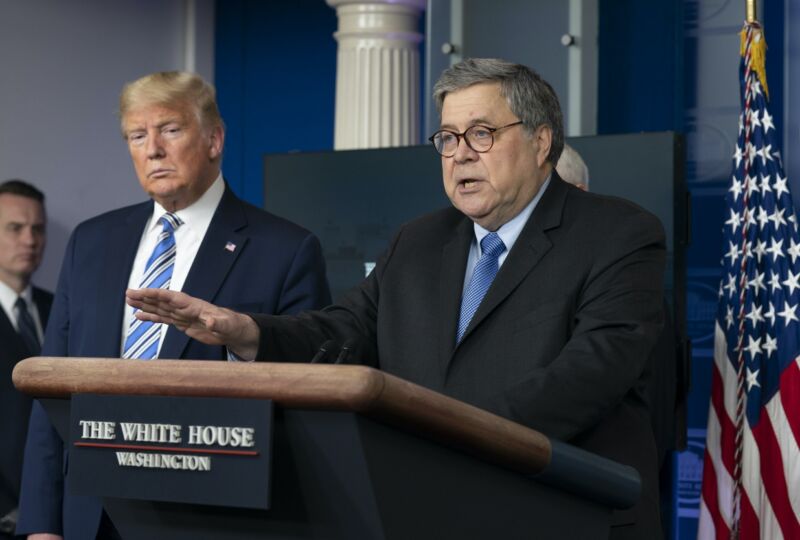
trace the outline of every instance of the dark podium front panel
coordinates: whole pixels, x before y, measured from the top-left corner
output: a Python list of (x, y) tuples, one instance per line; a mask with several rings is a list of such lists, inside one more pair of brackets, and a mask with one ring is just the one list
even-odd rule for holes
[[(272, 509), (255, 510), (110, 498), (103, 501), (107, 512), (125, 540), (161, 538), (182, 539), (424, 539), (607, 538), (610, 509), (527, 478), (522, 475), (350, 412), (278, 409), (275, 416)], [(41, 400), (62, 435), (68, 423), (69, 400)]]

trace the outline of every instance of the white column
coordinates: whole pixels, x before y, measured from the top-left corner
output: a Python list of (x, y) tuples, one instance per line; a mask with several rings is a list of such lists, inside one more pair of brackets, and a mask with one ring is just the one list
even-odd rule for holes
[(419, 44), (423, 38), (419, 30), (419, 17), (425, 7), (425, 0), (326, 0), (329, 5), (336, 9), (339, 21), (338, 30), (334, 35), (338, 43), (334, 149), (347, 149), (389, 147), (418, 144), (420, 112), (420, 71)]
[(207, 81), (213, 83), (214, 77), (214, 37), (215, 9), (213, 0), (184, 0), (184, 31), (183, 70), (196, 73), (201, 76)]
[(598, 0), (569, 0), (569, 35), (562, 37), (562, 44), (568, 47), (568, 85), (565, 115), (568, 120), (566, 131), (566, 136), (578, 136), (595, 135), (597, 131), (598, 47), (597, 43), (598, 29)]

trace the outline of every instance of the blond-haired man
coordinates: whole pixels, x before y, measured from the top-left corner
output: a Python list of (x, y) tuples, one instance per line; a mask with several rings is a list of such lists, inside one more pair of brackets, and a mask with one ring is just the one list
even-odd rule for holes
[[(228, 306), (286, 315), (328, 304), (330, 299), (319, 241), (302, 228), (237, 199), (220, 175), (225, 132), (215, 99), (214, 89), (197, 75), (176, 71), (150, 74), (125, 86), (120, 99), (121, 128), (140, 184), (151, 200), (92, 218), (77, 227), (68, 244), (43, 350), (45, 356), (214, 359), (225, 360), (228, 352), (222, 347), (205, 345), (163, 325), (140, 325), (125, 304), (125, 289), (145, 284), (187, 293)], [(63, 489), (62, 444), (37, 402), (32, 411), (27, 443), (17, 534), (30, 534), (29, 538), (115, 538), (117, 534), (96, 498), (76, 496)]]

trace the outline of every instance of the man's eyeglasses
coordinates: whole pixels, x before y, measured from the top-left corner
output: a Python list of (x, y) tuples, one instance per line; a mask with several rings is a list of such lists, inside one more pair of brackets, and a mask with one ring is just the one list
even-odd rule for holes
[(436, 132), (428, 139), (433, 145), (436, 151), (444, 157), (451, 157), (455, 155), (461, 138), (463, 137), (467, 145), (476, 152), (483, 153), (487, 152), (492, 148), (494, 140), (494, 133), (500, 130), (517, 125), (523, 124), (522, 120), (499, 127), (495, 128), (479, 125), (473, 125), (460, 134), (450, 130), (441, 130)]

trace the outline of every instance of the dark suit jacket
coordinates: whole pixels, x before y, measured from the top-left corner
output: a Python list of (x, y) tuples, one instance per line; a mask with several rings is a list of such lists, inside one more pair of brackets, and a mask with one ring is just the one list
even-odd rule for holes
[[(16, 390), (12, 381), (12, 371), (17, 362), (32, 355), (6, 315), (4, 310), (0, 309), (0, 384), (0, 437), (3, 441), (0, 445), (0, 517), (18, 506), (20, 481), (24, 449), (32, 398)], [(33, 287), (33, 298), (38, 310), (42, 325), (46, 325), (49, 316), (53, 295), (45, 290)]]
[[(318, 308), (331, 303), (319, 241), (309, 231), (241, 201), (227, 188), (197, 254), (183, 288), (186, 293), (233, 309), (280, 314), (294, 314), (305, 309)], [(51, 316), (47, 329), (42, 354), (48, 356), (120, 357), (124, 295), (143, 228), (152, 211), (153, 203), (148, 202), (107, 213), (80, 224), (73, 233), (66, 250)], [(21, 505), (17, 532), (63, 532), (66, 538), (94, 538), (100, 520), (101, 508), (98, 499), (68, 495), (62, 484), (68, 461), (62, 462), (62, 443), (50, 425), (40, 405), (36, 402), (32, 411), (25, 456)], [(203, 345), (170, 326), (158, 357), (225, 360), (227, 351), (222, 347)], [(236, 246), (232, 252), (225, 248), (229, 242)]]
[(370, 276), (337, 306), (291, 318), (252, 315), (262, 328), (259, 359), (275, 360), (308, 357), (326, 340), (359, 339), (361, 360), (403, 378), (477, 406), (638, 469), (643, 478), (643, 499), (631, 510), (615, 514), (615, 525), (628, 525), (628, 531), (644, 539), (660, 536), (657, 495), (656, 450), (642, 393), (648, 356), (662, 326), (662, 284), (665, 254), (664, 232), (657, 218), (627, 201), (582, 192), (559, 179), (556, 173), (504, 263), (458, 346), (455, 338), (468, 251), (474, 236), (472, 222), (452, 207), (421, 218), (402, 227)]
[(648, 403), (658, 454), (659, 467), (663, 468), (671, 451), (684, 449), (686, 444), (686, 385), (687, 381), (684, 375), (684, 362), (682, 345), (676, 333), (670, 308), (664, 301), (665, 321), (664, 327), (653, 351), (649, 368), (650, 374), (646, 389), (645, 396)]

